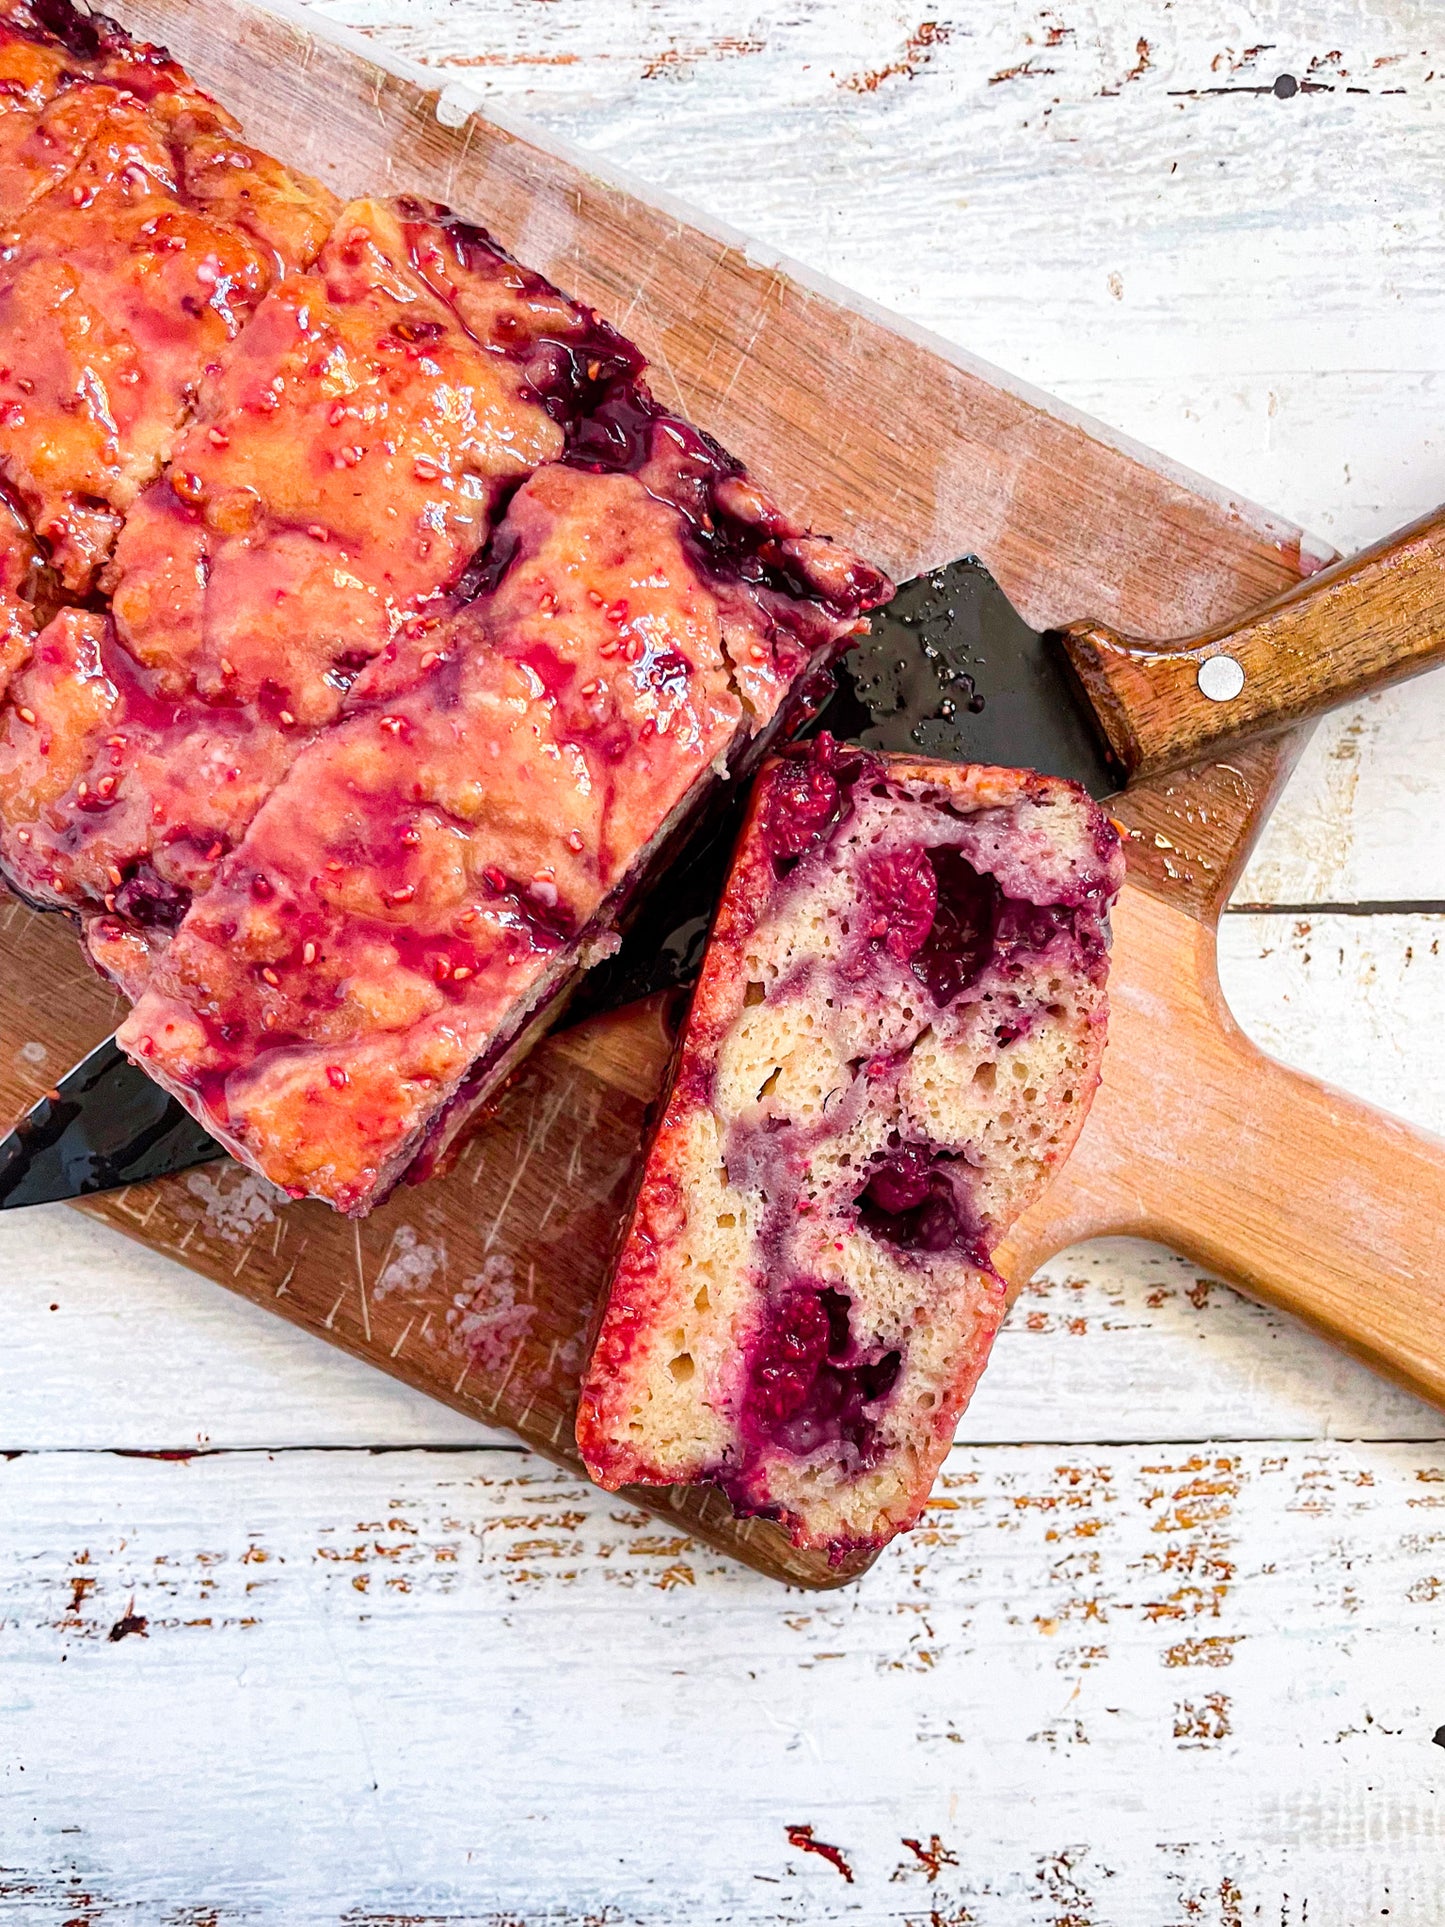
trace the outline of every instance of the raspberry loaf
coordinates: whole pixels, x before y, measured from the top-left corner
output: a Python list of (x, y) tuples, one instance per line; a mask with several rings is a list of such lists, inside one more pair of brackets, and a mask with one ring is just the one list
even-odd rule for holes
[(591, 960), (615, 946), (614, 927), (666, 843), (729, 770), (744, 771), (785, 715), (801, 670), (830, 653), (851, 620), (814, 611), (822, 641), (779, 629), (744, 582), (713, 576), (688, 538), (692, 523), (663, 493), (697, 487), (722, 525), (714, 458), (694, 433), (689, 457), (677, 423), (656, 430), (662, 446), (639, 475), (548, 465), (514, 496), (496, 539), (505, 561), (495, 583), (357, 680), (344, 717), (303, 752), (177, 929), (118, 1039), (230, 1147), (286, 1187), (364, 1213), (420, 1158), (422, 1176)]
[(163, 51), (133, 42), (109, 21), (50, 1), (10, 8), (0, 24), (0, 472), (22, 503), (66, 589), (84, 594), (108, 555), (125, 513), (158, 469), (203, 377), (238, 335), (270, 287), (313, 260), (337, 214), (335, 197), (241, 141), (237, 126)]
[(878, 756), (821, 738), (772, 762), (761, 776), (710, 942), (666, 1105), (649, 1152), (581, 1400), (576, 1434), (590, 1472), (603, 1485), (717, 1482), (740, 1512), (778, 1518), (798, 1545), (832, 1551), (880, 1545), (916, 1520), (988, 1354), (1006, 1299), (990, 1254), (1074, 1144), (1097, 1085), (1105, 1039), (1108, 909), (1123, 879), (1122, 853), (1112, 824), (1076, 785), (1034, 774)]
[(342, 716), (365, 665), (451, 614), (448, 594), (487, 542), (506, 494), (565, 448), (556, 361), (560, 345), (597, 335), (591, 316), (518, 268), (485, 236), (430, 205), (406, 198), (394, 203), (355, 202), (343, 209), (311, 272), (293, 274), (267, 297), (233, 346), (208, 372), (166, 470), (131, 507), (104, 579), (113, 591), (113, 614), (68, 610), (47, 629), (0, 725), (0, 851), (12, 880), (34, 902), (78, 910), (95, 963), (135, 998), (178, 921), (312, 737)]
[(422, 1175), (561, 1000), (691, 817), (804, 713), (808, 684), (890, 591), (880, 571), (789, 521), (718, 445), (652, 399), (634, 346), (448, 210), (407, 197), (346, 205), (240, 142), (235, 125), (165, 54), (55, 0), (0, 9), (0, 439), (0, 869), (20, 895), (78, 919), (92, 959), (138, 1006), (120, 1040), (237, 1155), (289, 1190), (362, 1213), (405, 1172)]

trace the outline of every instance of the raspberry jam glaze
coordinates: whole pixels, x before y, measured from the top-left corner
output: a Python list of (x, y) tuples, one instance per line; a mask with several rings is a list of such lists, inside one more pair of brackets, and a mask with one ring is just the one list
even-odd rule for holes
[[(67, 590), (88, 593), (138, 492), (158, 471), (177, 425), (189, 415), (204, 376), (225, 355), (270, 287), (308, 264), (324, 239), (336, 205), (327, 193), (237, 140), (235, 125), (155, 50), (136, 48), (102, 22), (95, 59), (69, 74), (53, 109), (67, 166), (24, 184), (0, 164), (0, 188), (23, 199), (3, 212), (3, 274), (0, 278), (0, 466), (18, 493)], [(35, 143), (48, 147), (48, 128), (36, 128)]]
[(766, 651), (764, 617), (724, 630), (714, 585), (698, 574), (683, 518), (631, 473), (549, 464), (513, 495), (495, 549), (508, 558), (497, 580), (450, 619), (360, 672), (337, 722), (309, 743), (186, 918), (121, 1036), (154, 1074), (195, 1095), (217, 1127), (279, 1180), (364, 1210), (464, 1090), (533, 1006), (549, 1002), (583, 942), (605, 937), (649, 850), (751, 733), (726, 648)]

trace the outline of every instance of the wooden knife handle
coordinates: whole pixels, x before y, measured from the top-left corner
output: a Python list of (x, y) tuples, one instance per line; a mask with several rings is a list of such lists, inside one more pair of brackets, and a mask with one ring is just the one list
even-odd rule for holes
[(1116, 920), (1116, 959), (1110, 982), (1111, 1020), (1102, 1087), (1070, 1161), (996, 1254), (1003, 1276), (1022, 1284), (1049, 1254), (1083, 1238), (1123, 1233), (1161, 1241), (1260, 1298), (1291, 1312), (1378, 1370), (1438, 1406), (1445, 1407), (1445, 1142), (1267, 1057), (1241, 1031), (1224, 1004), (1216, 973), (1214, 932), (1175, 907), (1127, 887)]
[(1242, 620), (1173, 642), (1155, 643), (1120, 634), (1101, 624), (1084, 620), (1056, 632), (1128, 782), (1207, 758), (1221, 743), (1277, 731), (1369, 691), (1415, 675), (1445, 658), (1445, 509), (1439, 509), (1373, 547), (1318, 573)]

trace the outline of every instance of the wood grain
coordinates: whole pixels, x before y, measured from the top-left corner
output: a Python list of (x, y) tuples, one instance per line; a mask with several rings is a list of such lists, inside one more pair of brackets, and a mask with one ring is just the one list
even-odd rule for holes
[[(0, 1877), (0, 1909), (27, 1927), (118, 1921), (299, 1927), (596, 1927), (859, 1922), (886, 1927), (1354, 1927), (1383, 1918), (1431, 1927), (1445, 1901), (1429, 1734), (1439, 1722), (1442, 1466), (1438, 1444), (1308, 1443), (956, 1447), (923, 1523), (851, 1594), (791, 1598), (690, 1538), (520, 1451), (205, 1454), (183, 1461), (46, 1454), (0, 1462), (0, 1619), (7, 1627), (6, 1704), (23, 1706), (25, 1739)], [(851, 1878), (789, 1838), (799, 1825), (838, 1849)]]
[(1224, 1274), (1258, 1296), (1295, 1314), (1419, 1396), (1445, 1406), (1445, 1142), (1271, 1060), (1246, 1037), (1226, 1007), (1219, 987), (1214, 930), (1144, 892), (1126, 891), (1115, 919), (1108, 1073), (1075, 1153), (1060, 1178), (1013, 1230), (997, 1258), (1005, 1277), (1022, 1282), (1050, 1255), (1081, 1238), (1124, 1232), (1157, 1240)]
[[(435, 93), (243, 0), (138, 0), (117, 10), (135, 30), (164, 41), (243, 118), (254, 138), (343, 191), (377, 184), (428, 191), (482, 220), (528, 260), (635, 331), (658, 370), (664, 393), (750, 459), (813, 524), (840, 530), (899, 574), (964, 551), (982, 552), (1020, 608), (1037, 621), (1085, 606), (1163, 633), (1227, 616), (1293, 581), (1316, 555), (1287, 524), (1158, 470), (1099, 431), (1060, 418), (959, 357), (828, 293), (518, 135), (472, 117), (460, 128), (440, 124)], [(340, 1223), (320, 1206), (286, 1206), (252, 1174), (222, 1167), (88, 1206), (124, 1230), (475, 1415), (507, 1426), (544, 1452), (570, 1461), (575, 1376), (666, 1043), (655, 1014), (548, 1044), (530, 1060), (451, 1177), (398, 1197), (360, 1227)], [(1224, 899), (1287, 766), (1287, 751), (1271, 746), (1129, 799), (1134, 883), (1206, 916)], [(767, 1524), (735, 1525), (715, 1495), (691, 1493), (660, 1501), (743, 1556), (796, 1583), (838, 1584), (854, 1572), (791, 1553)], [(66, 981), (62, 933), (38, 933), (20, 916), (15, 941), (47, 963), (7, 974), (7, 1026), (37, 1028), (78, 1057), (96, 1036), (50, 1015), (31, 1015), (31, 985)]]
[[(1131, 783), (1221, 753), (1223, 738), (1238, 743), (1280, 731), (1361, 695), (1419, 675), (1445, 658), (1445, 511), (1437, 510), (1354, 557), (1344, 559), (1289, 589), (1243, 622), (1216, 624), (1196, 635), (1168, 642), (1143, 640), (1089, 619), (1066, 624), (1058, 639), (1107, 737), (1117, 764)], [(1206, 693), (1207, 663), (1219, 656), (1240, 681), (1238, 691)]]

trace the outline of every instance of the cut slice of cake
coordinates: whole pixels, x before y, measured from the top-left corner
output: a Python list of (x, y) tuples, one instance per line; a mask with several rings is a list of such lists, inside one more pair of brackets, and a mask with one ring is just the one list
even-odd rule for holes
[(1073, 1146), (1098, 1083), (1105, 1039), (1108, 912), (1124, 872), (1112, 823), (1077, 785), (1031, 773), (879, 756), (820, 737), (769, 764), (756, 787), (620, 1253), (580, 1406), (576, 1434), (590, 1472), (603, 1485), (717, 1482), (740, 1512), (779, 1519), (797, 1545), (842, 1551), (881, 1544), (917, 1519), (1003, 1315), (1006, 1287), (990, 1262), (995, 1247)]

